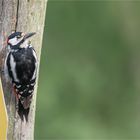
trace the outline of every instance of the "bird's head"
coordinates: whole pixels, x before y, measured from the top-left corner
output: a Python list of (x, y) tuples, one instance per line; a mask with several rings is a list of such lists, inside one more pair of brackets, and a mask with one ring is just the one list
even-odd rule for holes
[(20, 32), (14, 32), (8, 36), (7, 43), (9, 45), (11, 49), (19, 48), (20, 46), (21, 45), (29, 38), (36, 34), (35, 32), (24, 34), (26, 33)]

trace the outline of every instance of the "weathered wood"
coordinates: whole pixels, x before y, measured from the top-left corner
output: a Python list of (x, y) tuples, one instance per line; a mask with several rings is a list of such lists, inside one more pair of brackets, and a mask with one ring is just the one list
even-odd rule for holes
[(40, 61), (41, 50), (44, 24), (45, 18), (46, 6), (47, 0), (0, 0), (0, 51), (1, 49), (0, 58), (0, 67), (5, 97), (6, 104), (8, 115), (9, 121), (8, 128), (8, 132), (7, 139), (10, 140), (32, 140), (34, 137), (34, 131), (35, 111), (36, 101), (37, 85), (34, 92), (33, 102), (32, 102), (30, 111), (29, 116), (29, 121), (28, 123), (24, 122), (22, 122), (17, 113), (15, 107), (15, 98), (11, 92), (11, 86), (9, 82), (5, 79), (3, 72), (4, 61), (6, 53), (5, 46), (6, 37), (10, 34), (12, 30), (15, 30), (25, 32), (36, 32), (37, 34), (32, 39), (32, 43), (35, 48), (35, 49), (37, 53), (39, 63)]

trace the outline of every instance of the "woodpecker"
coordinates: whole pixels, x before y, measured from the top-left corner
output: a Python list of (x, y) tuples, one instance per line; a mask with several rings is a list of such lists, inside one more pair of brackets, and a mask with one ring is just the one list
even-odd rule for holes
[(23, 121), (25, 117), (26, 122), (27, 120), (28, 122), (28, 116), (30, 108), (31, 101), (33, 96), (34, 87), (36, 82), (37, 66), (37, 58), (36, 53), (34, 49), (29, 40), (29, 38), (36, 34), (34, 32), (25, 34), (22, 32), (15, 32), (8, 36), (7, 43), (8, 53), (5, 62), (5, 70), (8, 74), (8, 78), (9, 77), (12, 84), (13, 92), (15, 94), (16, 98), (16, 105), (17, 111), (22, 121)]

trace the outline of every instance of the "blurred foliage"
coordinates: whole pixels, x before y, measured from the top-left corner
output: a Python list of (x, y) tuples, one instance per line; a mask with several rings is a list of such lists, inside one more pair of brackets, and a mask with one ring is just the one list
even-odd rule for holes
[(140, 139), (140, 68), (140, 4), (138, 1), (132, 2), (120, 2), (74, 1), (49, 1), (47, 9), (43, 48), (42, 52), (40, 74), (36, 116), (35, 138), (36, 140), (45, 139), (68, 139), (72, 140), (77, 139), (85, 140), (94, 139)]

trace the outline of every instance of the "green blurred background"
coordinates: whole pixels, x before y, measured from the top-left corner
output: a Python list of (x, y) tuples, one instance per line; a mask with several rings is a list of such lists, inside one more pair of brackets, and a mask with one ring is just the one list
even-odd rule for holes
[(68, 140), (94, 140), (131, 139), (140, 139), (140, 1), (131, 2), (91, 1), (50, 1), (48, 2), (47, 9), (44, 36), (40, 73), (39, 86), (37, 102), (35, 133), (35, 140), (42, 140), (59, 139)]

